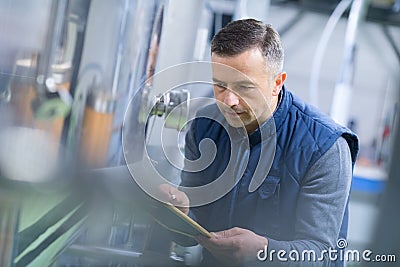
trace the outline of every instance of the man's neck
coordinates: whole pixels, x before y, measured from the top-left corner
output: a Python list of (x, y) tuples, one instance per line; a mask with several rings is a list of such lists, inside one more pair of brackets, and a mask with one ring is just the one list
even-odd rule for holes
[(249, 135), (254, 132), (266, 122), (275, 112), (280, 102), (281, 99), (282, 89), (279, 94), (270, 101), (272, 102), (268, 105), (269, 107), (268, 111), (267, 109), (268, 114), (265, 117), (267, 118), (260, 120), (262, 121), (256, 121), (252, 124), (246, 125), (246, 127), (245, 127), (248, 134)]

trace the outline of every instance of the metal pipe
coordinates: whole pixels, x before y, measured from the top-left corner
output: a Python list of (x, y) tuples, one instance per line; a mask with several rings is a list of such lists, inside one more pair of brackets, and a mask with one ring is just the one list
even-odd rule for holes
[(329, 19), (323, 31), (323, 33), (318, 44), (315, 56), (313, 61), (310, 78), (310, 89), (309, 93), (310, 99), (310, 103), (316, 106), (319, 104), (318, 84), (322, 62), (323, 57), (331, 35), (333, 31), (340, 19), (343, 14), (347, 9), (351, 3), (351, 0), (342, 0), (337, 6), (332, 14)]
[(355, 65), (354, 61), (356, 50), (356, 42), (358, 29), (361, 22), (365, 17), (367, 9), (369, 5), (369, 0), (354, 0), (350, 11), (346, 33), (344, 58), (340, 75), (334, 91), (333, 100), (330, 112), (330, 114), (335, 121), (343, 125), (347, 125), (349, 118), (349, 112), (351, 97), (351, 93), (353, 85), (354, 71)]
[(45, 93), (47, 88), (45, 88), (47, 80), (52, 73), (52, 64), (56, 56), (57, 49), (59, 49), (63, 26), (67, 10), (68, 4), (68, 0), (60, 0), (52, 2), (51, 13), (49, 24), (54, 25), (52, 29), (50, 29), (46, 38), (46, 45), (44, 51), (40, 54), (38, 66), (38, 72), (36, 81), (37, 87), (37, 93), (41, 94)]

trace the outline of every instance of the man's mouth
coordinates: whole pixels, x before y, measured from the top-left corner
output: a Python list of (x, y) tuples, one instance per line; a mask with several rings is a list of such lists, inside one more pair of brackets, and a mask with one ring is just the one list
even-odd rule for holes
[(239, 116), (244, 113), (244, 111), (240, 111), (228, 110), (223, 110), (224, 114), (225, 114), (229, 116)]

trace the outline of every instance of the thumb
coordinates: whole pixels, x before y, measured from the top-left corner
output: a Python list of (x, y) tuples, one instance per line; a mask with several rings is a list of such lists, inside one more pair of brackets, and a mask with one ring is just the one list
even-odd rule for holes
[(222, 230), (224, 231), (216, 232), (214, 234), (217, 239), (227, 238), (231, 236), (232, 236), (232, 235), (230, 230)]
[(227, 238), (235, 236), (240, 234), (240, 229), (236, 227), (235, 228), (227, 229), (229, 230), (225, 230), (218, 232), (213, 233), (215, 234), (216, 238)]

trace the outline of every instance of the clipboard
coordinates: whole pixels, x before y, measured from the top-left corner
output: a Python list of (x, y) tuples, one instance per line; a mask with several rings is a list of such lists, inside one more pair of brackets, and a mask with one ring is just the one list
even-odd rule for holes
[(187, 236), (193, 238), (199, 235), (210, 238), (212, 237), (211, 233), (204, 228), (198, 223), (171, 204), (167, 203), (163, 203), (159, 202), (159, 204), (148, 210), (151, 215), (155, 220), (159, 224), (165, 228), (173, 232)]
[(141, 208), (152, 216), (156, 222), (168, 230), (193, 238), (196, 236), (200, 235), (211, 238), (212, 236), (209, 231), (208, 231), (191, 218), (172, 205), (172, 204), (161, 202), (147, 195), (133, 180), (126, 166), (117, 166), (119, 167), (114, 167), (92, 170), (91, 175), (97, 182), (101, 182), (110, 195), (115, 198), (128, 203), (141, 203)]

